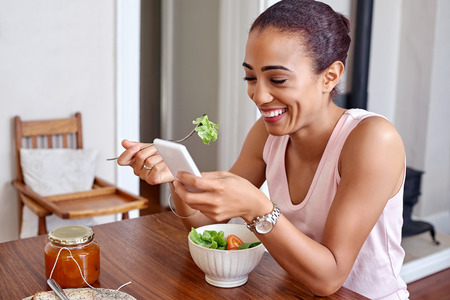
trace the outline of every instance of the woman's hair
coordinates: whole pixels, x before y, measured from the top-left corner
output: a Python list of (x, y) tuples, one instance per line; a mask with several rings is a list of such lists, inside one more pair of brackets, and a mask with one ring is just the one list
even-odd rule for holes
[[(345, 65), (347, 55), (351, 40), (349, 33), (350, 31), (350, 23), (348, 19), (341, 14), (334, 11), (331, 7), (324, 3), (311, 0), (283, 0), (271, 6), (258, 17), (251, 26), (250, 32), (257, 30), (261, 32), (267, 28), (274, 28), (278, 30), (282, 33), (294, 34), (298, 36), (309, 57), (313, 59), (313, 71), (317, 74), (321, 73), (335, 61), (340, 61)], [(331, 98), (334, 98), (338, 93), (336, 87), (331, 93)]]

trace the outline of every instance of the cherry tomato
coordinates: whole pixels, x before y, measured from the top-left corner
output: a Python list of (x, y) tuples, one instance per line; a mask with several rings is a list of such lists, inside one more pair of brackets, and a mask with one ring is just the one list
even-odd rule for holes
[(235, 235), (228, 235), (227, 240), (227, 250), (237, 250), (237, 249), (243, 242)]

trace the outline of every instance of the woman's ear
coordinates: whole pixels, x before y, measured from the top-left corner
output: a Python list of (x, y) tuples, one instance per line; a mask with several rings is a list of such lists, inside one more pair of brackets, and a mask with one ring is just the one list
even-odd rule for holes
[(335, 61), (324, 71), (323, 76), (323, 91), (324, 93), (331, 92), (333, 89), (338, 83), (342, 75), (344, 70), (344, 66), (342, 62), (339, 61)]

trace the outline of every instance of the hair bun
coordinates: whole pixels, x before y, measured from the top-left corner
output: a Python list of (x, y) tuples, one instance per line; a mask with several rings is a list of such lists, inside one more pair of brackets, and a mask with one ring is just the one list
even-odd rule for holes
[(350, 23), (349, 19), (342, 14), (338, 13), (338, 14), (342, 21), (346, 29), (347, 33), (351, 32), (350, 31)]

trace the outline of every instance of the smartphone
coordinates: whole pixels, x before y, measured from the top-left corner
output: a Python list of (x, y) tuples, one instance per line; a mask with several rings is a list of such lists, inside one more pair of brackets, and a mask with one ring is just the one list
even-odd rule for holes
[[(201, 177), (201, 174), (196, 165), (189, 152), (185, 146), (181, 144), (160, 139), (156, 138), (153, 142), (159, 153), (175, 178), (178, 171), (184, 171)], [(185, 185), (187, 189), (191, 191), (198, 192), (199, 190), (193, 188), (187, 185)]]

